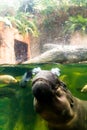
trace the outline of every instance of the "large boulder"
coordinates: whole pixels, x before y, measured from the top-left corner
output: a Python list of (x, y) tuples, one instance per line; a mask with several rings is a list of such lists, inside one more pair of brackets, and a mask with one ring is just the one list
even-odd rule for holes
[(78, 47), (80, 48), (73, 46), (66, 46), (60, 47), (62, 46), (57, 46), (57, 47), (47, 51), (43, 53), (37, 57), (34, 58), (29, 60), (29, 61), (24, 62), (27, 63), (41, 63), (50, 62), (65, 63), (75, 63), (85, 61), (87, 61), (87, 48)]

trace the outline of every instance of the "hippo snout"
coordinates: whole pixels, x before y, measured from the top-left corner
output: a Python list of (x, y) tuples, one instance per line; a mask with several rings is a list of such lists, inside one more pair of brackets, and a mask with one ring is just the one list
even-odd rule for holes
[(45, 102), (50, 100), (50, 102), (55, 92), (59, 85), (60, 87), (61, 83), (60, 81), (59, 81), (57, 76), (50, 71), (43, 70), (41, 71), (33, 78), (32, 83), (32, 91), (35, 98), (40, 102), (44, 102), (45, 100)]
[(52, 86), (48, 84), (42, 80), (35, 82), (32, 87), (32, 91), (35, 98), (39, 101), (44, 101), (42, 102), (46, 101), (44, 102), (51, 100), (51, 98), (53, 94), (52, 90)]

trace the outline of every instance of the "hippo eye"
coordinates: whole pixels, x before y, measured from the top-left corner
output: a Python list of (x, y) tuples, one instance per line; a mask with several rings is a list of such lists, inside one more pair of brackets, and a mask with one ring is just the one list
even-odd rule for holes
[(58, 88), (55, 93), (58, 97), (59, 97), (63, 95), (63, 91), (62, 93), (61, 88)]
[(51, 87), (56, 90), (57, 90), (60, 85), (56, 85), (55, 88), (53, 87), (55, 86)]
[(66, 84), (62, 82), (60, 82), (60, 84), (63, 88), (67, 88)]
[(54, 93), (59, 97), (61, 97), (61, 93), (59, 92)]

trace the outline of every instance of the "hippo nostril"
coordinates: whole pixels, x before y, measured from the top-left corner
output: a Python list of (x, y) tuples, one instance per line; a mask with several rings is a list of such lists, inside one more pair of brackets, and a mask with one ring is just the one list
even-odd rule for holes
[(32, 91), (35, 97), (38, 101), (45, 101), (49, 100), (52, 96), (52, 94), (51, 87), (46, 84), (45, 84), (40, 81), (39, 83), (35, 83), (32, 88)]

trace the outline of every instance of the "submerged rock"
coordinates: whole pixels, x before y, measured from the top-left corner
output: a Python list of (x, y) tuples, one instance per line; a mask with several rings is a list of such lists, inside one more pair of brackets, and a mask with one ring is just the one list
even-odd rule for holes
[(9, 75), (0, 75), (0, 83), (5, 83), (6, 84), (13, 83), (17, 83), (17, 81), (13, 76)]

